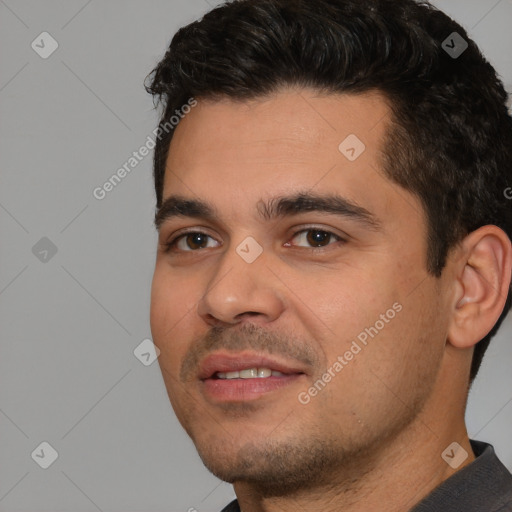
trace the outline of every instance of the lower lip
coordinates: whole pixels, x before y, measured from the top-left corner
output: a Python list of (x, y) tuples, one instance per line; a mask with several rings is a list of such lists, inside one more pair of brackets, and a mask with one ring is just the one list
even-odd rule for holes
[(239, 379), (204, 379), (203, 383), (206, 394), (217, 401), (238, 402), (242, 402), (256, 399), (267, 393), (281, 389), (295, 382), (305, 374), (292, 374), (281, 376), (272, 376), (265, 378)]

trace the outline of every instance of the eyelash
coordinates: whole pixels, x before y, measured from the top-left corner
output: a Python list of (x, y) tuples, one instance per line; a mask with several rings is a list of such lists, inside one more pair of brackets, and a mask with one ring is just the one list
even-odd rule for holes
[[(167, 253), (173, 252), (176, 245), (182, 238), (192, 234), (201, 234), (211, 238), (214, 238), (207, 233), (200, 231), (191, 231), (183, 232), (173, 238), (168, 242), (164, 244), (165, 249), (164, 252)], [(293, 235), (291, 239), (293, 239), (302, 233), (310, 231), (316, 231), (330, 235), (335, 238), (337, 242), (346, 243), (346, 240), (340, 236), (330, 231), (316, 227), (308, 227), (297, 231)], [(330, 246), (335, 244), (330, 243), (326, 246), (320, 247), (298, 247), (304, 249), (308, 249), (314, 252), (324, 252)], [(181, 250), (177, 250), (182, 253), (188, 253), (198, 252), (202, 249), (200, 249), (185, 251)]]

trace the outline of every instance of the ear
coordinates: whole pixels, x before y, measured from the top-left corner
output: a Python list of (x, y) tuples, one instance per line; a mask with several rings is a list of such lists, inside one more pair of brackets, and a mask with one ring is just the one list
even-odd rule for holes
[(488, 334), (499, 318), (502, 312), (510, 289), (512, 266), (512, 244), (506, 233), (495, 225), (486, 225), (470, 233), (461, 243), (460, 257), (455, 266), (455, 291), (453, 301), (451, 305), (452, 313), (447, 337), (450, 344), (457, 348), (471, 348)]

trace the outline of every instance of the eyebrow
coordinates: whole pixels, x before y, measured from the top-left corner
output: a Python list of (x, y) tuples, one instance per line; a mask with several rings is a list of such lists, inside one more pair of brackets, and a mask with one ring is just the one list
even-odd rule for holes
[[(307, 192), (300, 192), (290, 196), (277, 196), (266, 201), (260, 200), (257, 204), (257, 210), (259, 215), (263, 220), (268, 221), (289, 216), (299, 215), (304, 212), (318, 212), (332, 214), (348, 219), (356, 221), (365, 227), (374, 231), (382, 230), (382, 224), (373, 213), (361, 206), (337, 194), (314, 194)], [(188, 198), (177, 195), (173, 195), (166, 198), (156, 213), (154, 223), (158, 231), (164, 222), (177, 217), (187, 217), (201, 219), (213, 222), (219, 218), (217, 210), (214, 206), (206, 201)]]

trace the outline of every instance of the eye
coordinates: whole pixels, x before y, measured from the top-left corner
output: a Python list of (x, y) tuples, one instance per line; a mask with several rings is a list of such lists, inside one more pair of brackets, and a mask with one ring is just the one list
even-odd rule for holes
[[(322, 248), (333, 244), (329, 242), (335, 239), (334, 241), (340, 241), (344, 242), (345, 240), (341, 237), (329, 231), (317, 228), (307, 228), (309, 229), (304, 229), (295, 233), (292, 240), (298, 239), (300, 241), (305, 242), (310, 245), (313, 249), (318, 248)], [(290, 245), (289, 243), (285, 245)]]
[[(168, 242), (164, 244), (165, 252), (177, 251), (180, 252), (196, 252), (200, 249), (215, 247), (217, 242), (209, 235), (203, 232), (195, 231), (186, 232), (174, 237)], [(313, 251), (317, 250), (321, 251), (323, 248), (333, 244), (333, 242), (346, 242), (343, 238), (329, 231), (317, 228), (307, 228), (296, 232), (291, 241), (298, 239), (300, 243), (307, 243)], [(298, 245), (287, 242), (284, 246)]]
[(187, 232), (175, 237), (165, 244), (165, 253), (175, 249), (186, 252), (196, 252), (198, 249), (202, 249), (210, 247), (215, 247), (215, 245), (208, 245), (208, 239), (214, 240), (213, 238), (205, 233), (201, 232)]

